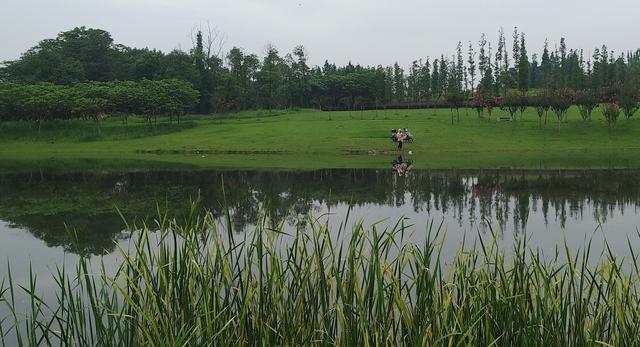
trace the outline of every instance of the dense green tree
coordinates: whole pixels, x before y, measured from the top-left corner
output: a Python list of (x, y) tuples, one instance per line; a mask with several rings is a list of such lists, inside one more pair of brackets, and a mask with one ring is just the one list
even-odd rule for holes
[(279, 55), (278, 51), (273, 45), (268, 45), (266, 49), (266, 54), (263, 60), (261, 69), (257, 76), (259, 95), (259, 101), (261, 106), (271, 110), (271, 109), (285, 106), (286, 102), (286, 92), (284, 84), (282, 83), (283, 77), (283, 68), (284, 64), (282, 59)]
[(440, 90), (439, 92), (440, 96), (444, 95), (444, 94), (447, 90), (448, 86), (447, 86), (449, 79), (449, 63), (442, 54), (439, 63), (439, 82)]
[(98, 81), (106, 81), (118, 78), (126, 78), (130, 76), (118, 76), (114, 65), (122, 53), (114, 44), (110, 34), (103, 30), (79, 27), (68, 31), (60, 33), (57, 38), (44, 40), (26, 52), (17, 60), (6, 63), (6, 74), (13, 80), (29, 82), (39, 82), (43, 81), (64, 84), (87, 80)]
[(541, 88), (542, 86), (540, 82), (541, 77), (540, 76), (540, 67), (538, 61), (538, 57), (536, 53), (532, 54), (532, 55), (530, 67), (529, 78), (529, 84), (530, 88)]
[(433, 69), (431, 79), (431, 95), (436, 99), (440, 98), (441, 94), (442, 94), (442, 90), (440, 82), (441, 82), (439, 66), (439, 60), (435, 59), (433, 63)]
[(134, 63), (134, 78), (137, 80), (141, 79), (145, 79), (154, 80), (160, 78), (164, 75), (163, 69), (164, 69), (163, 61), (164, 59), (164, 55), (162, 52), (154, 50), (150, 51), (149, 50), (145, 50), (138, 56)]
[(299, 107), (303, 107), (308, 104), (309, 96), (309, 89), (310, 69), (307, 62), (307, 54), (303, 46), (299, 45), (294, 48), (293, 53), (293, 60), (291, 61), (292, 83), (290, 90), (293, 98), (292, 103)]
[(518, 87), (521, 91), (526, 92), (529, 87), (529, 80), (530, 76), (529, 73), (530, 69), (529, 62), (525, 44), (525, 37), (523, 32), (520, 37), (520, 41), (518, 59), (519, 57), (517, 72), (518, 70)]
[(406, 97), (406, 82), (404, 74), (404, 69), (401, 68), (400, 65), (396, 62), (393, 67), (393, 80), (394, 102), (404, 102)]
[(543, 91), (534, 96), (529, 98), (529, 103), (534, 107), (539, 118), (539, 121), (541, 124), (543, 115), (544, 115), (544, 124), (547, 125), (547, 120), (548, 112), (551, 107), (551, 94), (547, 90), (543, 90)]
[(496, 94), (500, 94), (505, 92), (510, 85), (509, 66), (509, 55), (506, 51), (506, 42), (504, 34), (504, 29), (501, 27), (498, 34), (498, 40), (497, 49), (495, 54), (494, 65), (494, 69), (495, 90)]
[(609, 103), (605, 103), (602, 107), (602, 112), (604, 117), (607, 122), (610, 130), (615, 123), (616, 123), (620, 113), (620, 109), (617, 103), (609, 102)]
[(521, 104), (523, 103), (523, 99), (522, 95), (514, 91), (510, 91), (503, 97), (502, 102), (501, 108), (509, 112), (510, 117), (512, 121), (516, 120), (515, 115), (519, 109)]
[(544, 88), (550, 88), (552, 79), (551, 75), (552, 73), (552, 68), (550, 56), (548, 46), (548, 42), (549, 41), (545, 40), (543, 52), (541, 59), (541, 64), (540, 68), (541, 72), (540, 74), (541, 78), (540, 85)]
[(560, 89), (553, 92), (550, 96), (550, 102), (551, 110), (556, 114), (558, 121), (558, 126), (562, 120), (566, 120), (566, 115), (568, 110), (574, 102), (574, 93), (569, 89)]
[(520, 34), (517, 27), (514, 27), (513, 36), (512, 56), (513, 62), (513, 68), (509, 69), (509, 79), (508, 84), (505, 88), (517, 88), (519, 80), (519, 73), (520, 51), (521, 51), (520, 46)]
[(254, 107), (256, 103), (256, 89), (255, 85), (256, 77), (260, 67), (260, 63), (258, 57), (253, 54), (246, 55), (241, 48), (234, 47), (228, 52), (227, 57), (229, 68), (229, 98), (231, 102), (239, 108), (244, 109)]
[(462, 94), (464, 90), (464, 63), (462, 51), (462, 43), (459, 41), (456, 48), (456, 58), (454, 64), (452, 58), (452, 72), (453, 76), (454, 77), (450, 78), (455, 85), (453, 89)]
[(431, 70), (430, 61), (428, 57), (425, 62), (421, 69), (421, 76), (419, 84), (420, 86), (420, 101), (426, 101), (430, 100), (432, 94), (431, 85)]
[(420, 73), (420, 63), (416, 60), (414, 60), (409, 70), (409, 74), (407, 77), (407, 93), (409, 101), (414, 102), (419, 101), (419, 95), (420, 89), (419, 85)]
[(594, 108), (598, 106), (598, 100), (596, 95), (593, 90), (581, 90), (576, 93), (576, 97), (575, 102), (579, 109), (580, 115), (583, 120), (591, 120), (592, 112)]
[(639, 107), (640, 93), (639, 95), (638, 87), (629, 82), (624, 85), (621, 90), (619, 97), (619, 104), (627, 120), (631, 118), (637, 111)]
[(188, 53), (178, 50), (174, 50), (163, 57), (161, 71), (162, 71), (161, 78), (164, 79), (182, 79), (190, 82), (194, 85), (197, 81), (197, 72), (193, 63), (193, 59)]
[(468, 72), (470, 79), (470, 92), (473, 94), (475, 91), (475, 84), (476, 70), (475, 53), (471, 42), (469, 42), (468, 50), (467, 67)]
[(564, 88), (568, 86), (567, 82), (568, 78), (568, 72), (567, 53), (567, 49), (565, 39), (563, 36), (560, 40), (559, 57), (559, 66), (560, 68), (558, 72), (559, 74), (559, 82), (558, 87)]

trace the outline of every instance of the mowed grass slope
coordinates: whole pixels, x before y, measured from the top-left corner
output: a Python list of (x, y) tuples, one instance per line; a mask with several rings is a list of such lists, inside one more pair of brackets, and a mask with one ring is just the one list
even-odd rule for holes
[(416, 167), (441, 168), (485, 168), (508, 167), (536, 168), (617, 167), (640, 167), (640, 120), (620, 120), (612, 129), (608, 128), (599, 110), (595, 109), (592, 121), (582, 121), (575, 106), (569, 111), (567, 121), (558, 124), (554, 114), (549, 111), (548, 124), (541, 124), (532, 107), (514, 122), (497, 122), (495, 118), (507, 112), (495, 109), (491, 118), (479, 118), (473, 110), (460, 109), (460, 121), (452, 122), (450, 110), (392, 110), (340, 112), (322, 112), (313, 110), (291, 111), (253, 111), (221, 115), (184, 117), (181, 124), (164, 125), (162, 119), (156, 128), (150, 128), (142, 119), (131, 118), (128, 126), (123, 126), (118, 118), (107, 119), (99, 127), (93, 122), (70, 121), (45, 124), (39, 132), (35, 125), (24, 123), (3, 123), (0, 127), (0, 160), (9, 161), (58, 160), (83, 158), (90, 159), (127, 159), (184, 163), (207, 167), (298, 168), (344, 167), (387, 167), (390, 160), (399, 154), (389, 137), (391, 128), (408, 127), (417, 140), (405, 146), (404, 156), (411, 150)]

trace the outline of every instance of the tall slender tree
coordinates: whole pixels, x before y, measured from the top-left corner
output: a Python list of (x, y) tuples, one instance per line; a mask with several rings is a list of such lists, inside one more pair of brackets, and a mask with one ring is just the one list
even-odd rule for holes
[(396, 61), (393, 68), (393, 72), (394, 100), (397, 102), (404, 102), (406, 98), (406, 82), (404, 74), (404, 71)]
[(422, 68), (421, 77), (422, 75), (421, 84), (421, 90), (422, 92), (421, 97), (421, 101), (425, 101), (431, 99), (431, 72), (430, 61), (428, 56)]
[(434, 98), (438, 99), (441, 95), (440, 75), (439, 74), (439, 61), (438, 59), (434, 59), (432, 67), (431, 87), (431, 93)]
[(551, 63), (548, 46), (548, 41), (546, 38), (545, 40), (543, 52), (541, 59), (541, 67), (540, 65), (541, 73), (541, 86), (545, 88), (550, 88), (551, 82), (551, 76), (552, 68)]
[(470, 90), (472, 94), (475, 92), (475, 86), (476, 68), (475, 55), (476, 53), (474, 52), (472, 43), (469, 40), (468, 50), (467, 69), (470, 80)]
[(463, 89), (464, 73), (464, 63), (462, 49), (462, 45), (460, 40), (457, 45), (456, 52), (455, 72), (455, 76), (454, 80), (456, 81), (456, 90), (457, 88), (461, 93)]
[(511, 73), (510, 83), (508, 87), (511, 88), (515, 87), (517, 84), (519, 73), (518, 71), (520, 59), (520, 37), (517, 26), (515, 26), (513, 34), (513, 40), (512, 55), (514, 67)]
[(525, 37), (524, 33), (521, 33), (520, 40), (520, 47), (519, 45), (520, 51), (518, 57), (519, 57), (518, 68), (518, 87), (522, 92), (526, 92), (529, 87), (529, 62), (525, 42)]

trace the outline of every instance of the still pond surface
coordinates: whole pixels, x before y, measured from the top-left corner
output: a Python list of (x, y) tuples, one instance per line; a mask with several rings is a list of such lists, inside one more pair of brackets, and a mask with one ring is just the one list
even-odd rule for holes
[[(28, 281), (30, 265), (38, 276), (38, 286), (44, 291), (56, 287), (50, 275), (59, 266), (65, 265), (72, 268), (80, 254), (96, 256), (102, 254), (108, 267), (118, 261), (115, 242), (127, 243), (128, 232), (116, 206), (129, 221), (153, 220), (158, 206), (178, 218), (186, 214), (192, 200), (199, 196), (202, 206), (222, 217), (224, 209), (222, 185), (223, 177), (227, 203), (231, 211), (234, 231), (238, 234), (253, 228), (252, 224), (263, 210), (267, 212), (273, 225), (282, 225), (286, 231), (304, 225), (310, 215), (335, 227), (344, 222), (349, 209), (348, 226), (362, 220), (366, 226), (379, 221), (378, 229), (392, 226), (401, 218), (409, 226), (416, 243), (424, 240), (429, 223), (442, 224), (446, 228), (445, 255), (453, 255), (464, 236), (468, 243), (479, 237), (490, 237), (492, 227), (504, 247), (511, 247), (515, 239), (526, 237), (530, 246), (537, 247), (550, 254), (566, 241), (572, 250), (583, 248), (588, 240), (593, 240), (593, 252), (605, 250), (605, 239), (613, 251), (622, 256), (628, 255), (628, 242), (640, 248), (640, 238), (636, 232), (640, 219), (640, 171), (445, 171), (411, 170), (401, 175), (391, 167), (387, 170), (349, 169), (298, 172), (280, 171), (176, 171), (57, 173), (38, 170), (0, 174), (0, 274), (0, 278), (6, 278), (8, 263), (11, 267), (15, 282)], [(71, 237), (70, 229), (75, 231), (77, 237)]]

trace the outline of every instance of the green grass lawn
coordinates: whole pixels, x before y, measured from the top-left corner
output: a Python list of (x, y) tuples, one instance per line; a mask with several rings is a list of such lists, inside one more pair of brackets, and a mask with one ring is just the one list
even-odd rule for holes
[(165, 125), (166, 120), (160, 120), (157, 127), (151, 128), (140, 118), (130, 118), (127, 127), (117, 118), (108, 119), (100, 124), (78, 121), (60, 121), (43, 125), (40, 131), (35, 124), (7, 122), (0, 124), (0, 160), (7, 165), (19, 166), (25, 163), (80, 161), (88, 159), (121, 160), (143, 166), (147, 163), (184, 164), (199, 167), (240, 168), (285, 168), (302, 169), (344, 167), (363, 167), (382, 168), (390, 166), (390, 161), (399, 154), (389, 137), (391, 128), (408, 127), (416, 138), (415, 144), (405, 144), (404, 155), (409, 157), (408, 150), (417, 168), (619, 168), (640, 168), (640, 120), (620, 119), (613, 129), (609, 130), (599, 110), (594, 111), (593, 121), (583, 122), (574, 106), (569, 112), (567, 121), (559, 124), (551, 111), (546, 125), (540, 123), (533, 109), (527, 109), (522, 120), (511, 122), (496, 122), (497, 117), (507, 112), (495, 109), (492, 118), (478, 118), (473, 110), (460, 110), (460, 122), (452, 123), (450, 110), (392, 110), (341, 112), (323, 112), (312, 110), (290, 111), (254, 111), (221, 115), (184, 117), (180, 124)]

